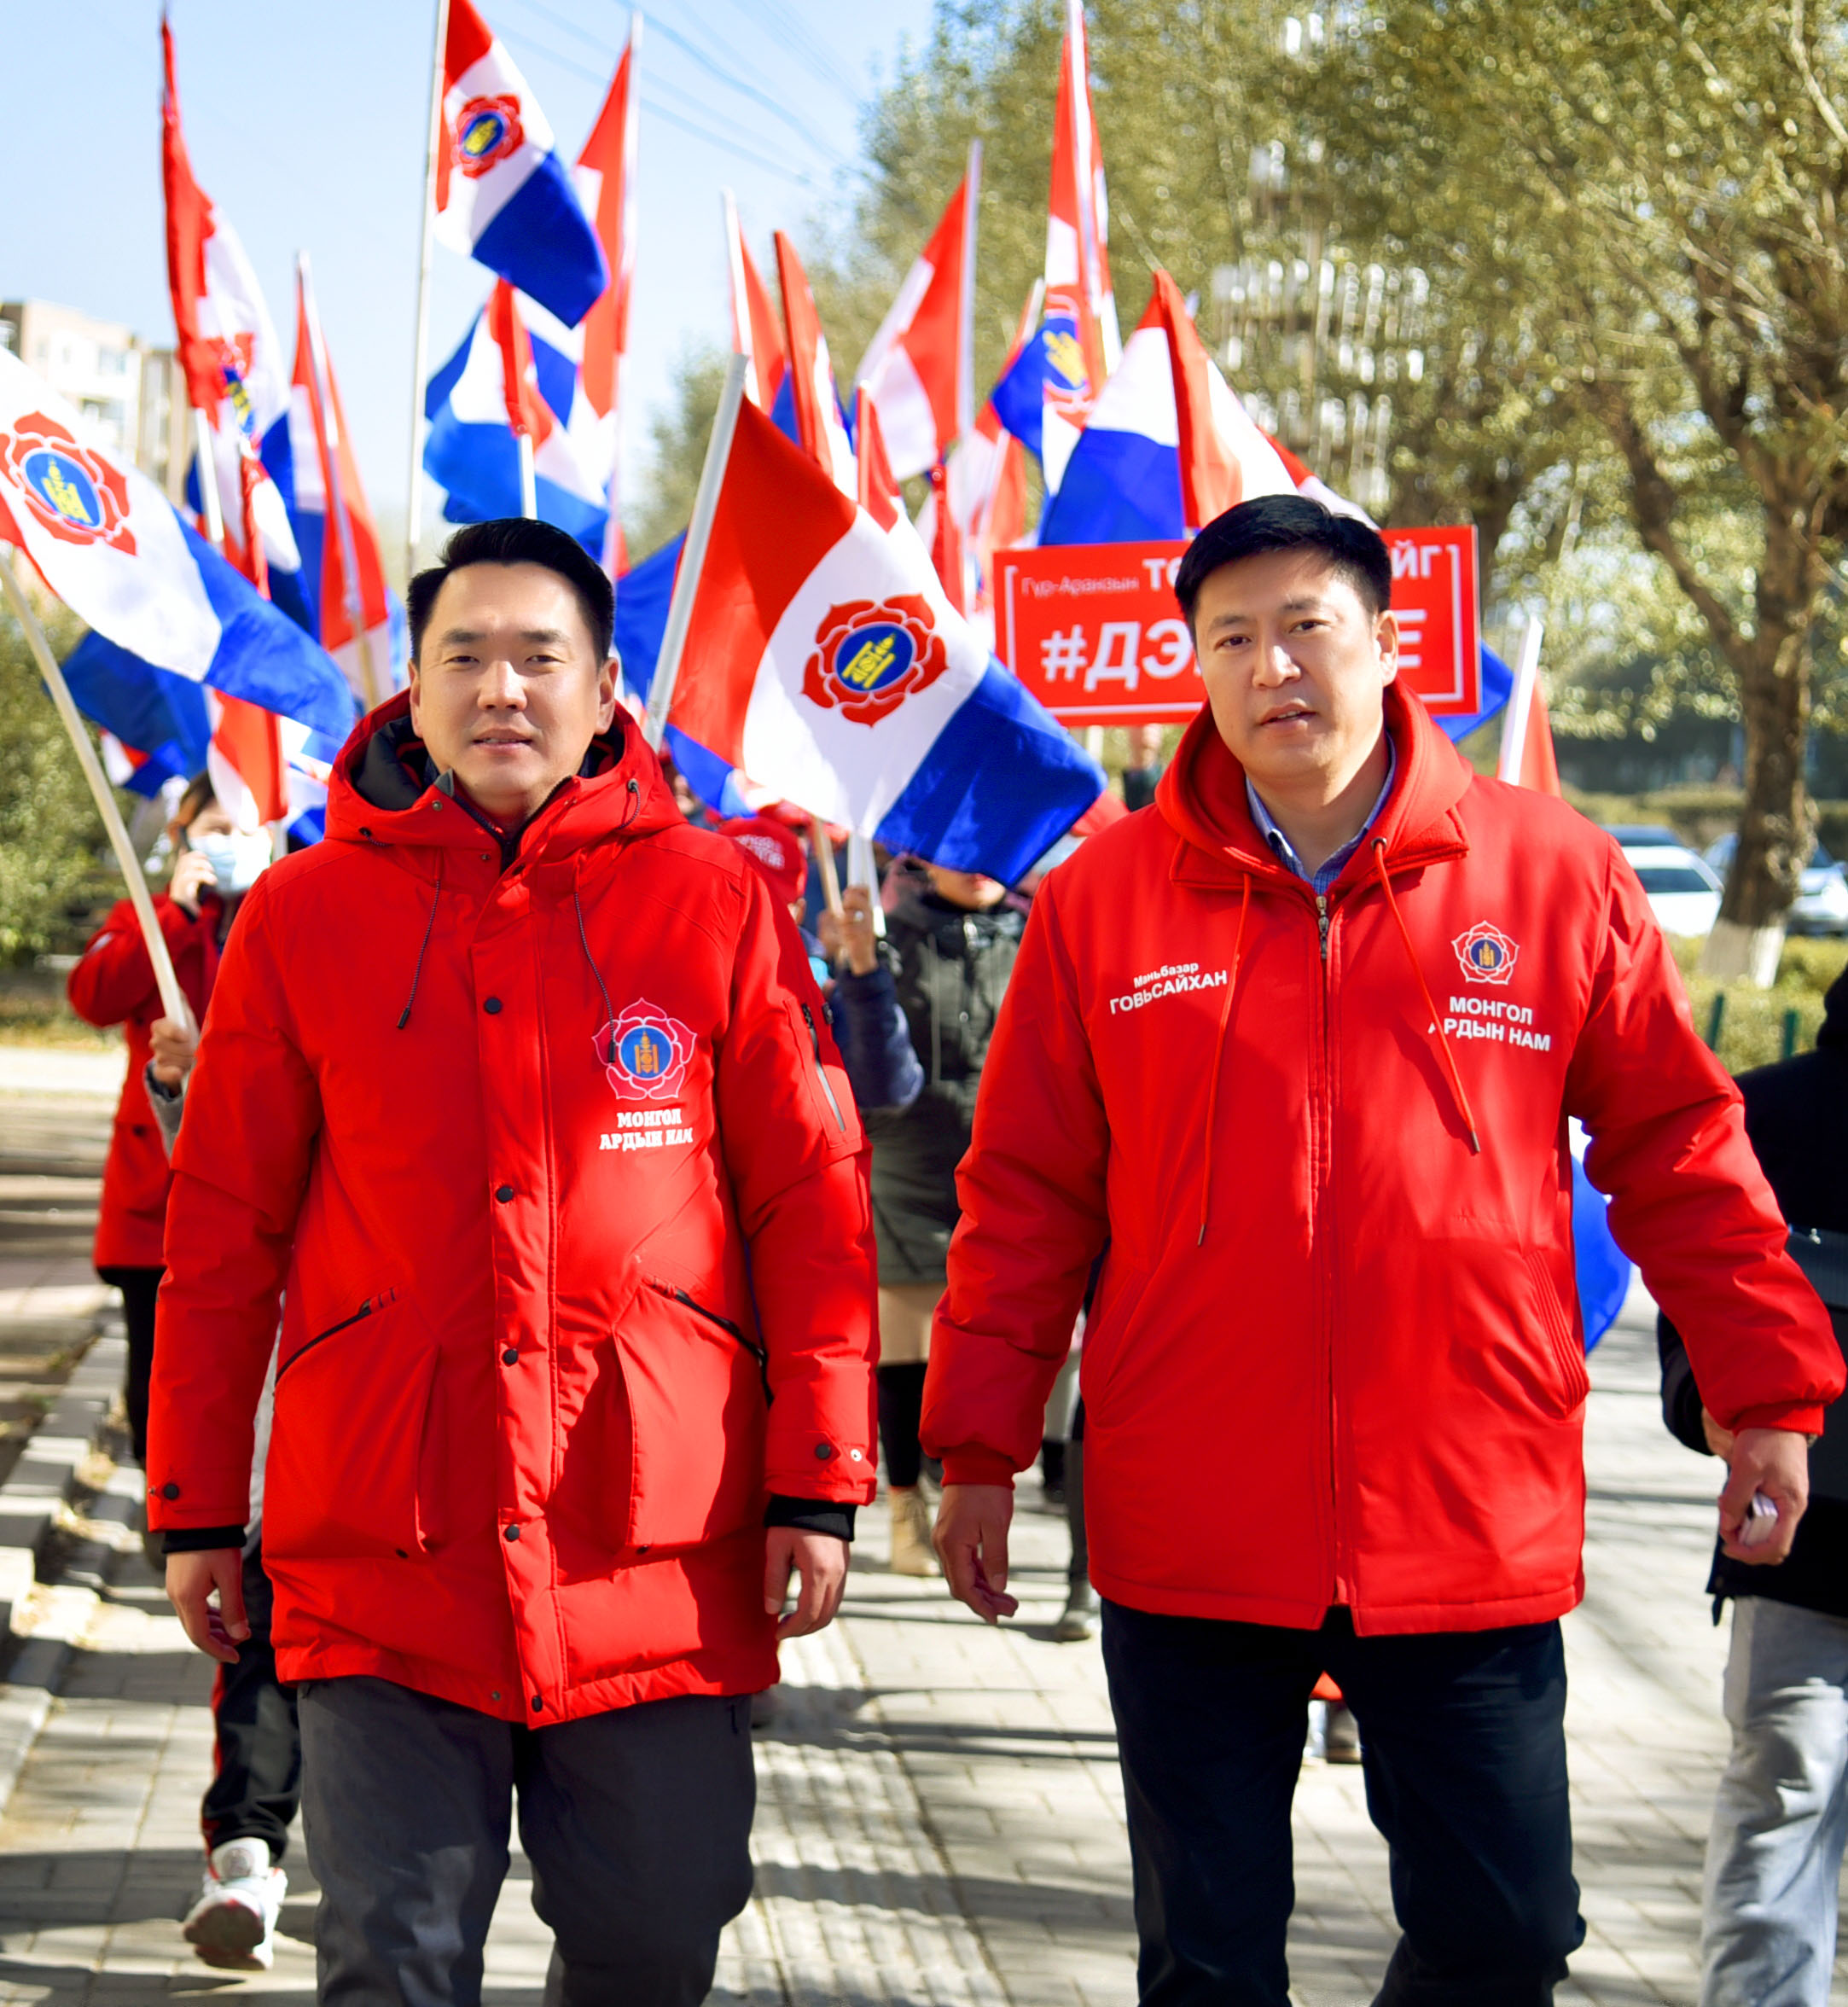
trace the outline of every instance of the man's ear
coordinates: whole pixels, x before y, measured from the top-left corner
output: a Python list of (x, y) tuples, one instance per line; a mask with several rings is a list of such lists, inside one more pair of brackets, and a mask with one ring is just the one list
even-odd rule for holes
[(1400, 633), (1396, 615), (1388, 608), (1382, 612), (1375, 621), (1374, 639), (1381, 658), (1383, 684), (1392, 684), (1398, 675)]
[(612, 723), (617, 705), (621, 669), (619, 654), (613, 649), (601, 667), (598, 682), (598, 708), (596, 730), (600, 733), (607, 730)]
[(414, 654), (408, 662), (408, 692), (410, 702), (410, 716), (413, 729), (421, 736), (420, 711), (421, 707), (421, 680), (419, 665)]

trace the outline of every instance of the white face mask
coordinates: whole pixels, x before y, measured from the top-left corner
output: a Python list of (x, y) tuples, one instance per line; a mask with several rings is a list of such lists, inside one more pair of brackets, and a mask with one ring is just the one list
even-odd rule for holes
[(189, 846), (200, 852), (211, 868), (217, 888), (222, 895), (236, 895), (247, 892), (271, 861), (271, 842), (267, 832), (215, 832), (189, 841)]

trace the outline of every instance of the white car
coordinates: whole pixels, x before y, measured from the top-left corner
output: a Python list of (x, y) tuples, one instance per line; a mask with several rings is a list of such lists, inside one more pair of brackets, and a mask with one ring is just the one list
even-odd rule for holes
[(1719, 912), (1723, 881), (1700, 854), (1671, 839), (1667, 831), (1613, 829), (1625, 858), (1636, 871), (1659, 924), (1667, 934), (1700, 940), (1710, 933)]
[[(1801, 874), (1799, 895), (1787, 916), (1787, 929), (1790, 934), (1848, 936), (1848, 870), (1818, 842)], [(1707, 864), (1723, 878), (1736, 851), (1737, 835), (1729, 834), (1717, 840), (1705, 853)]]

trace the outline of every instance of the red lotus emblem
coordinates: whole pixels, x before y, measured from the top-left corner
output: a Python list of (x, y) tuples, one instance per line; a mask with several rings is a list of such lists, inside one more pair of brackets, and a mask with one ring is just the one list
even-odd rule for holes
[(668, 1101), (678, 1097), (696, 1047), (694, 1035), (684, 1025), (646, 1001), (637, 1001), (597, 1030), (595, 1050), (613, 1090), (621, 1100)]
[(137, 545), (129, 526), (131, 507), (125, 475), (98, 455), (80, 445), (68, 430), (53, 418), (35, 411), (20, 418), (9, 432), (0, 432), (0, 468), (38, 519), (56, 538), (78, 544), (101, 544), (133, 556)]
[(817, 630), (816, 648), (805, 667), (802, 694), (822, 710), (838, 710), (847, 721), (873, 726), (939, 678), (948, 666), (948, 658), (923, 596), (908, 595), (877, 602), (857, 601), (831, 608)]
[(524, 143), (524, 136), (518, 98), (508, 94), (468, 100), (456, 114), (454, 129), (454, 159), (464, 176), (478, 178)]

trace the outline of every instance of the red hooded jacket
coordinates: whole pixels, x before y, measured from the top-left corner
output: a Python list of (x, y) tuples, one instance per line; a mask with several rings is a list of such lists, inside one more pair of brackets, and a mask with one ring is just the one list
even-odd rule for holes
[(753, 1691), (776, 1678), (774, 1622), (762, 1609), (767, 1498), (863, 1503), (873, 1492), (874, 1268), (863, 1142), (796, 930), (736, 845), (688, 826), (633, 727), (593, 777), (568, 779), (503, 857), (497, 835), (426, 776), (401, 696), (362, 723), (335, 766), (325, 841), (271, 868), (247, 898), (221, 970), (178, 1143), (158, 1326), (148, 1471), (153, 1523), (203, 1530), (244, 1520), (255, 1412), (286, 1283), (263, 1529), (282, 1679), (368, 1673), (535, 1725), (680, 1693)]
[[(98, 1027), (123, 1025), (129, 1062), (106, 1161), (93, 1259), (96, 1266), (160, 1267), (170, 1172), (166, 1153), (148, 1100), (143, 1074), (151, 1055), (150, 1027), (165, 1012), (132, 904), (125, 899), (114, 907), (67, 978), (67, 997), (76, 1014)], [(219, 961), (218, 933), (224, 910), (214, 894), (206, 892), (195, 916), (163, 894), (153, 901), (180, 984), (197, 1021), (203, 1019)]]
[(1555, 1618), (1582, 1594), (1584, 1352), (1574, 1289), (1567, 1117), (1582, 1119), (1615, 1236), (1686, 1338), (1706, 1402), (1723, 1423), (1815, 1430), (1844, 1377), (1825, 1312), (1784, 1249), (1785, 1229), (1743, 1132), (1737, 1091), (1694, 1031), (1681, 982), (1638, 883), (1613, 841), (1564, 803), (1476, 777), (1414, 700), (1387, 693), (1398, 779), (1377, 823), (1322, 901), (1274, 857), (1252, 823), (1241, 770), (1203, 712), (1159, 787), (1157, 805), (1090, 841), (1041, 888), (985, 1074), (931, 1356), (922, 1437), (955, 1482), (1006, 1482), (1037, 1453), (1043, 1411), (1094, 1260), (1105, 1255), (1083, 1352), (1091, 1574), (1102, 1595), (1141, 1609), (1310, 1628), (1341, 1603), (1362, 1632), (1473, 1630)]

